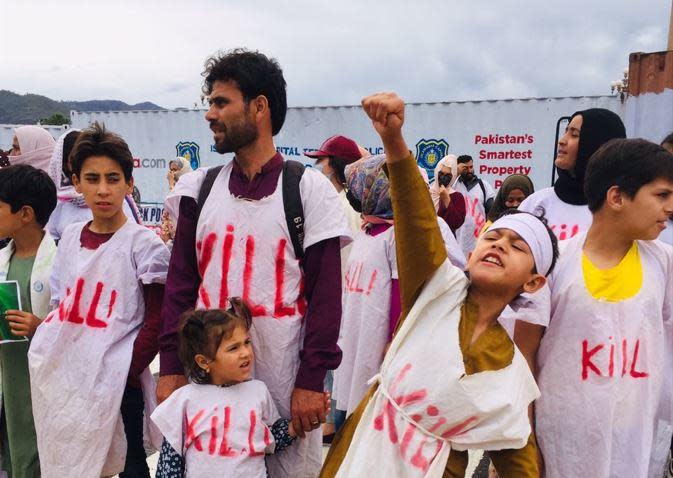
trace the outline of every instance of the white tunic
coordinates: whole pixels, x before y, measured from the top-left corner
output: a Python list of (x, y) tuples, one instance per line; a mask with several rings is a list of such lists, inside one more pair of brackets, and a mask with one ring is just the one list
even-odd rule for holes
[(60, 303), (37, 329), (28, 353), (33, 409), (42, 476), (46, 478), (69, 476), (96, 478), (117, 473), (124, 468), (126, 445), (120, 407), (132, 356), (133, 344), (144, 319), (144, 304), (142, 284), (165, 282), (169, 257), (167, 249), (153, 232), (128, 220), (108, 241), (93, 251), (80, 247), (80, 233), (84, 224), (76, 224), (67, 228), (59, 245), (51, 279), (52, 298)]
[(536, 433), (546, 466), (546, 477), (661, 477), (671, 438), (673, 413), (671, 387), (671, 372), (673, 368), (670, 299), (673, 269), (670, 248), (655, 241), (637, 241), (643, 272), (643, 285), (636, 296), (619, 302), (600, 301), (591, 296), (585, 285), (582, 269), (582, 248), (586, 235), (581, 234), (565, 242), (560, 261), (550, 279), (551, 297), (546, 293), (546, 310), (541, 306), (540, 313), (552, 316), (538, 352), (538, 382), (542, 396), (536, 403)]
[(454, 190), (461, 193), (465, 201), (466, 209), (466, 213), (465, 220), (462, 226), (456, 230), (456, 238), (465, 256), (473, 251), (480, 234), (486, 221), (485, 203), (490, 199), (495, 198), (495, 192), (487, 181), (483, 181), (486, 197), (484, 197), (481, 186), (478, 184), (468, 191), (464, 183), (459, 179), (454, 184)]
[(548, 223), (548, 224), (559, 240), (564, 240), (569, 239), (580, 233), (587, 231), (591, 225), (592, 219), (591, 213), (586, 205), (573, 205), (563, 202), (556, 194), (552, 186), (538, 191), (534, 193), (523, 201), (519, 207), (519, 210), (540, 215), (543, 211)]
[(254, 380), (227, 387), (191, 383), (177, 390), (156, 409), (151, 417), (173, 449), (183, 457), (185, 466), (185, 478), (211, 477), (231, 477), (266, 478), (265, 453), (274, 453), (275, 443), (270, 428), (280, 417), (267, 388), (262, 381)]
[[(260, 200), (249, 200), (235, 197), (230, 194), (228, 185), (233, 161), (222, 168), (204, 205), (197, 226), (196, 242), (199, 270), (203, 278), (196, 306), (200, 308), (214, 308), (226, 306), (226, 298), (239, 295), (252, 307), (253, 323), (251, 335), (255, 356), (254, 377), (263, 381), (267, 386), (282, 417), (290, 418), (291, 396), (299, 367), (299, 355), (303, 342), (303, 318), (307, 307), (303, 292), (302, 274), (299, 262), (295, 257), (286, 222), (282, 198), (282, 172), (274, 193)], [(321, 173), (307, 168), (302, 177), (300, 187), (305, 220), (304, 249), (326, 239), (340, 237), (346, 242), (350, 242), (350, 234), (341, 203), (333, 186)], [(321, 432), (317, 430), (281, 454), (269, 457), (267, 463), (271, 477), (290, 476), (302, 478), (316, 476), (321, 466)], [(206, 172), (203, 168), (182, 177), (175, 189), (183, 195), (196, 197)]]
[[(369, 387), (366, 383), (379, 371), (388, 337), (390, 319), (391, 285), (393, 279), (398, 279), (395, 245), (394, 226), (373, 237), (361, 231), (352, 245), (351, 257), (348, 263), (348, 270), (343, 285), (343, 310), (339, 341), (343, 356), (340, 366), (334, 373), (333, 399), (336, 400), (338, 410), (346, 410), (348, 415), (356, 408)], [(465, 265), (465, 259), (457, 244), (452, 232), (442, 218), (437, 219), (451, 263), (462, 269)]]
[(459, 340), (460, 308), (465, 299), (469, 283), (462, 271), (450, 265), (447, 260), (433, 275), (424, 288), (395, 337), (381, 367), (378, 389), (368, 404), (354, 434), (353, 440), (337, 473), (336, 477), (437, 478), (442, 476), (451, 450), (481, 449), (493, 450), (525, 447), (531, 430), (527, 412), (528, 405), (540, 394), (525, 360), (516, 347), (512, 363), (503, 369), (466, 375)]

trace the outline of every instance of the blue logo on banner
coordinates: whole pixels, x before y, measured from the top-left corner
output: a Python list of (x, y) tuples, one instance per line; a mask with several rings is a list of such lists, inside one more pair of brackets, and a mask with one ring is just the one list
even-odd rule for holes
[(448, 154), (449, 147), (449, 143), (443, 139), (421, 139), (416, 145), (416, 155), (418, 164), (426, 170), (430, 179), (434, 178), (434, 169), (439, 161)]
[(192, 169), (195, 170), (200, 166), (199, 145), (195, 142), (191, 141), (181, 141), (176, 144), (176, 148), (177, 156), (181, 156), (189, 161)]

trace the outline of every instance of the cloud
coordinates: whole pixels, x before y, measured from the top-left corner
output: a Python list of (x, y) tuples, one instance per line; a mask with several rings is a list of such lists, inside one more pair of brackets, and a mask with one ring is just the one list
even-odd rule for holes
[(489, 99), (518, 97), (608, 94), (610, 81), (620, 77), (632, 51), (656, 51), (665, 49), (670, 4), (657, 0), (597, 2), (570, 0), (563, 2), (515, 1), (421, 1), (412, 3), (400, 0), (361, 2), (346, 0), (339, 2), (299, 0), (228, 2), (197, 0), (192, 1), (92, 2), (65, 0), (58, 3), (22, 0), (4, 0), (1, 8), (2, 17), (10, 19), (0, 32), (0, 54), (6, 63), (0, 71), (0, 83), (9, 90), (47, 94), (57, 99), (115, 98), (131, 103), (151, 101), (166, 107), (189, 106), (199, 99), (204, 58), (218, 50), (244, 46), (260, 50), (279, 59), (287, 79), (290, 105), (357, 104), (362, 96), (377, 90), (396, 90), (409, 102)]

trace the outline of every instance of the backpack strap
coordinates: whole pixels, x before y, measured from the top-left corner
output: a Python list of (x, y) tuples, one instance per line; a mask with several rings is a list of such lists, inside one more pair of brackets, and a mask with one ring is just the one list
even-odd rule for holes
[(483, 198), (484, 204), (486, 203), (487, 199), (486, 194), (485, 187), (481, 178), (477, 178), (479, 185), (482, 191)]
[(299, 260), (304, 257), (304, 250), (303, 246), (304, 238), (304, 215), (300, 192), (300, 181), (306, 167), (300, 162), (289, 160), (285, 160), (283, 166), (282, 191), (284, 208), (286, 220), (296, 258)]
[[(305, 166), (301, 163), (296, 161), (284, 161), (283, 168), (282, 191), (285, 216), (296, 258), (301, 260), (304, 255), (303, 243), (304, 239), (304, 217), (299, 185), (302, 176), (305, 170)], [(202, 209), (215, 181), (223, 166), (218, 166), (209, 169), (200, 188), (197, 200), (197, 221), (200, 216)]]
[(215, 181), (220, 172), (224, 165), (221, 165), (216, 167), (210, 168), (207, 172), (198, 194), (197, 203), (197, 215), (196, 213), (197, 223), (200, 215), (205, 202), (207, 199)]

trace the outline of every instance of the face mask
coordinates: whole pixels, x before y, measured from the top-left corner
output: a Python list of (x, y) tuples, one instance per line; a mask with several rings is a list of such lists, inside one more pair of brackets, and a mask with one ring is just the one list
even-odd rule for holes
[(440, 172), (438, 175), (438, 181), (441, 186), (447, 187), (451, 184), (452, 178), (453, 177), (451, 173), (446, 173)]
[(334, 175), (334, 172), (330, 173), (331, 174), (326, 174), (324, 170), (324, 167), (326, 163), (322, 163), (320, 164), (316, 164), (314, 167), (316, 170), (320, 172), (330, 180), (331, 180)]

